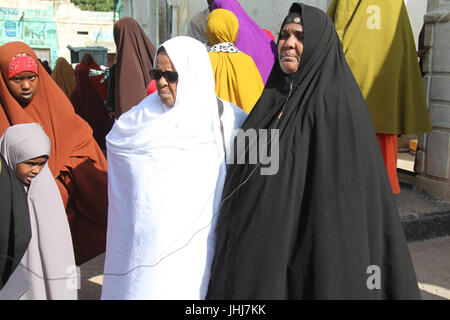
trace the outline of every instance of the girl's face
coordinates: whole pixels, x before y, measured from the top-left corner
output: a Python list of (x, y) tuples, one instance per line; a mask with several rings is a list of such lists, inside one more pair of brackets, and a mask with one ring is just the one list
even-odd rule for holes
[(30, 184), (33, 178), (35, 178), (40, 172), (48, 161), (48, 156), (40, 156), (20, 163), (16, 165), (16, 175), (20, 181), (26, 185)]
[(7, 85), (11, 93), (16, 99), (23, 107), (27, 106), (32, 100), (36, 93), (39, 83), (39, 79), (38, 75), (33, 72), (29, 71), (24, 71), (14, 76), (8, 80)]

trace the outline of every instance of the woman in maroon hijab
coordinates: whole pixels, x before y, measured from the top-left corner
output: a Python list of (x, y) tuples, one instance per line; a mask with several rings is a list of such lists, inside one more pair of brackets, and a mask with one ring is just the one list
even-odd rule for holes
[(106, 150), (105, 141), (105, 136), (111, 129), (114, 122), (109, 116), (104, 103), (99, 96), (96, 90), (89, 79), (89, 74), (87, 70), (83, 68), (78, 68), (75, 73), (76, 81), (76, 86), (70, 98), (71, 101), (76, 113), (89, 123), (93, 131), (93, 135), (99, 146), (102, 150)]
[(114, 88), (115, 100), (115, 109), (116, 117), (127, 111), (145, 98), (147, 94), (146, 90), (151, 80), (149, 72), (153, 65), (153, 61), (155, 54), (155, 49), (142, 28), (137, 21), (129, 17), (125, 17), (118, 20), (114, 25), (114, 35), (117, 51), (117, 62), (115, 68), (115, 84)]
[[(92, 84), (95, 88), (102, 101), (106, 100), (108, 84), (107, 80), (103, 82), (102, 81), (103, 76), (101, 75), (97, 75), (99, 76), (94, 76), (89, 78)], [(99, 65), (95, 61), (90, 53), (85, 53), (82, 58), (80, 63), (78, 64), (77, 69), (86, 69), (89, 73), (90, 69), (91, 69), (100, 71), (101, 69)]]

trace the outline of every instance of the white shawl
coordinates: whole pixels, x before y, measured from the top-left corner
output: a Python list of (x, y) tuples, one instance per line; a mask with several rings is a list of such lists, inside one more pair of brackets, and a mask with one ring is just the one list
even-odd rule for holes
[[(225, 166), (223, 144), (212, 70), (206, 48), (198, 41), (189, 37), (176, 37), (162, 44), (175, 67), (179, 75), (175, 105), (166, 113), (157, 93), (152, 94), (120, 117), (107, 137), (108, 179), (108, 228), (102, 299), (202, 299), (206, 293), (214, 247), (214, 225), (220, 203), (225, 176)], [(241, 126), (246, 117), (246, 112), (223, 100), (224, 110), (222, 117), (225, 140), (228, 145), (233, 138), (234, 131)]]

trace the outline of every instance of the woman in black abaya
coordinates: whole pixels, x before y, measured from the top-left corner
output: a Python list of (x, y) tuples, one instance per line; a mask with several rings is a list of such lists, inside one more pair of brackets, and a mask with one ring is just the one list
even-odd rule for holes
[[(420, 295), (409, 252), (369, 113), (357, 84), (347, 64), (337, 35), (330, 19), (322, 11), (306, 5), (294, 3), (282, 25), (278, 47), (278, 61), (274, 66), (262, 95), (244, 124), (242, 130), (255, 129), (279, 129), (279, 141), (272, 140), (279, 152), (279, 171), (272, 175), (261, 175), (262, 164), (231, 164), (228, 168), (221, 209), (216, 232), (216, 252), (212, 268), (207, 299), (418, 299)], [(257, 144), (245, 148), (247, 160), (248, 153), (258, 149)]]

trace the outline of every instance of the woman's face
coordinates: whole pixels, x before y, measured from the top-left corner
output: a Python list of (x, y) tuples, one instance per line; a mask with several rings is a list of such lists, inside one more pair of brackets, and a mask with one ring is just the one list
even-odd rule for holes
[(278, 48), (278, 57), (281, 68), (285, 74), (290, 74), (294, 73), (298, 70), (303, 50), (303, 29), (302, 25), (295, 23), (289, 23), (284, 26), (281, 32), (279, 37)]
[(26, 185), (30, 184), (33, 178), (37, 176), (43, 168), (47, 162), (48, 158), (47, 156), (40, 156), (42, 157), (37, 157), (20, 163), (16, 165), (16, 175), (20, 181)]
[[(155, 79), (158, 92), (161, 102), (167, 107), (172, 107), (175, 103), (176, 99), (178, 79), (174, 82), (169, 82), (163, 75), (159, 80)], [(161, 51), (157, 56), (155, 69), (159, 70), (163, 72), (168, 71), (172, 71), (177, 72), (169, 57), (165, 51)]]
[(7, 85), (11, 93), (19, 103), (23, 106), (27, 106), (32, 100), (36, 93), (38, 87), (39, 81), (39, 77), (34, 72), (28, 71), (24, 71), (12, 77), (7, 81)]

